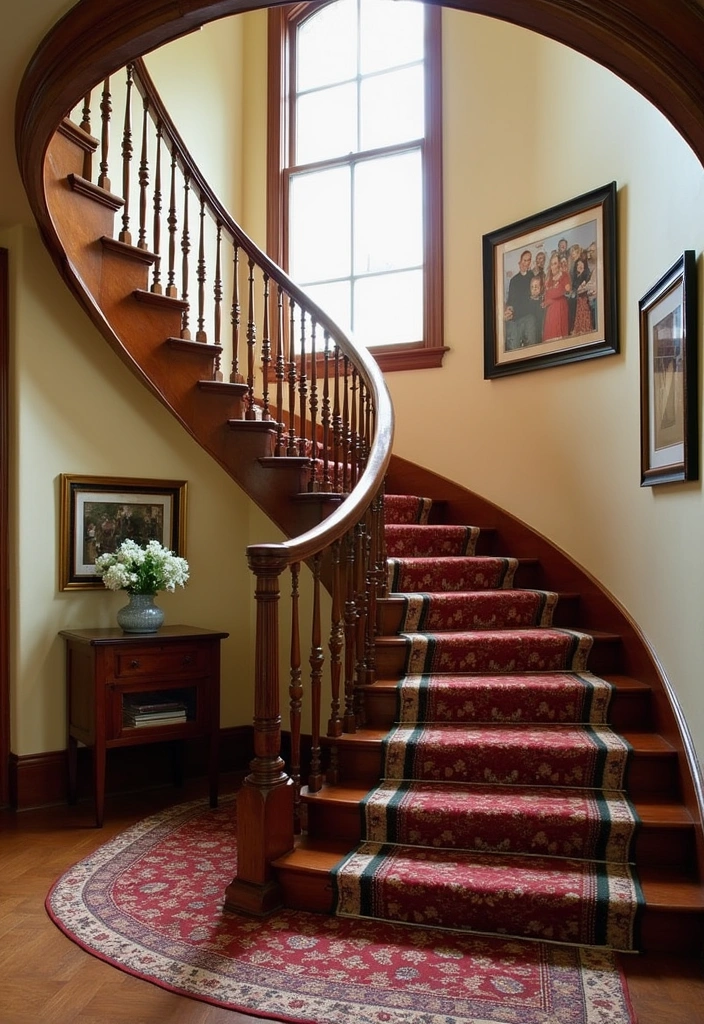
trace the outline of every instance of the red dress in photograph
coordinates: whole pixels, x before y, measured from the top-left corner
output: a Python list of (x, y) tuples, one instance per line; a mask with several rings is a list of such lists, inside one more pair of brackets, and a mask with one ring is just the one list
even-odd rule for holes
[(567, 295), (571, 288), (570, 274), (564, 272), (556, 279), (549, 276), (546, 280), (544, 299), (545, 316), (543, 326), (543, 341), (551, 340), (569, 336), (569, 327)]

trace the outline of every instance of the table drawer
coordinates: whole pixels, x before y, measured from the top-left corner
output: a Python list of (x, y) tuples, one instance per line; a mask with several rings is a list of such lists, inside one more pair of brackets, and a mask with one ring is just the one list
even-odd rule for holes
[(115, 652), (113, 670), (115, 678), (125, 680), (132, 679), (137, 680), (143, 677), (191, 675), (203, 673), (208, 665), (207, 651), (203, 645), (187, 645), (162, 647), (151, 645), (147, 647)]

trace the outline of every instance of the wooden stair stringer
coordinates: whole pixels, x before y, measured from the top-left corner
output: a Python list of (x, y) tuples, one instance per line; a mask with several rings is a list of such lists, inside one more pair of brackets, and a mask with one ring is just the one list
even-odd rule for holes
[[(616, 598), (607, 591), (591, 574), (547, 538), (492, 502), (459, 484), (398, 456), (392, 455), (387, 477), (387, 493), (415, 494), (427, 497), (442, 504), (444, 522), (491, 527), (496, 536), (497, 549), (519, 558), (533, 558), (539, 567), (527, 585), (549, 590), (579, 593), (579, 624), (574, 626), (584, 632), (607, 632), (619, 637), (619, 673), (640, 681), (651, 689), (653, 727), (677, 752), (678, 781), (681, 797), (695, 825), (699, 877), (704, 878), (704, 783), (696, 754), (679, 705), (657, 657), (640, 628)], [(614, 670), (594, 670), (601, 674)]]
[(260, 463), (273, 455), (274, 424), (243, 420), (243, 386), (217, 387), (211, 379), (219, 346), (185, 342), (179, 337), (184, 304), (180, 299), (149, 291), (149, 272), (155, 258), (154, 254), (113, 238), (116, 204), (105, 190), (72, 187), (71, 181), (82, 181), (83, 156), (94, 140), (67, 122), (50, 143), (45, 169), (47, 199), (56, 233), (66, 248), (62, 274), (90, 318), (116, 354), (189, 433), (287, 536), (299, 535), (330, 512), (330, 505), (322, 500), (305, 505), (293, 501), (307, 486), (309, 461), (295, 467), (287, 458)]

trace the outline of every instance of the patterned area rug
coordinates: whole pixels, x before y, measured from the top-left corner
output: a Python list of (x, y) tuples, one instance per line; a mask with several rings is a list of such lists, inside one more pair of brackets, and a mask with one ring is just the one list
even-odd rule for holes
[(230, 798), (213, 811), (200, 802), (181, 805), (146, 819), (112, 840), (64, 874), (49, 892), (46, 905), (53, 922), (85, 950), (122, 970), (173, 991), (237, 1011), (297, 1024), (632, 1024), (635, 1020), (623, 979), (611, 953), (594, 949), (458, 935), (442, 931), (288, 911), (260, 920), (223, 911), (223, 894), (235, 871), (234, 804)]

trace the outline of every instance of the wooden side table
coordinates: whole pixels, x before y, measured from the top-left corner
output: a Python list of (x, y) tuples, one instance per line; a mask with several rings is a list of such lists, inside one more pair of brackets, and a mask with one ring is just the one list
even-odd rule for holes
[(230, 634), (182, 625), (163, 627), (155, 634), (126, 634), (120, 628), (63, 630), (59, 634), (66, 640), (66, 672), (68, 729), (69, 801), (76, 802), (77, 746), (79, 741), (92, 748), (96, 825), (102, 826), (104, 813), (106, 751), (112, 748), (205, 736), (209, 745), (208, 769), (210, 806), (217, 806), (220, 685), (220, 642)]

